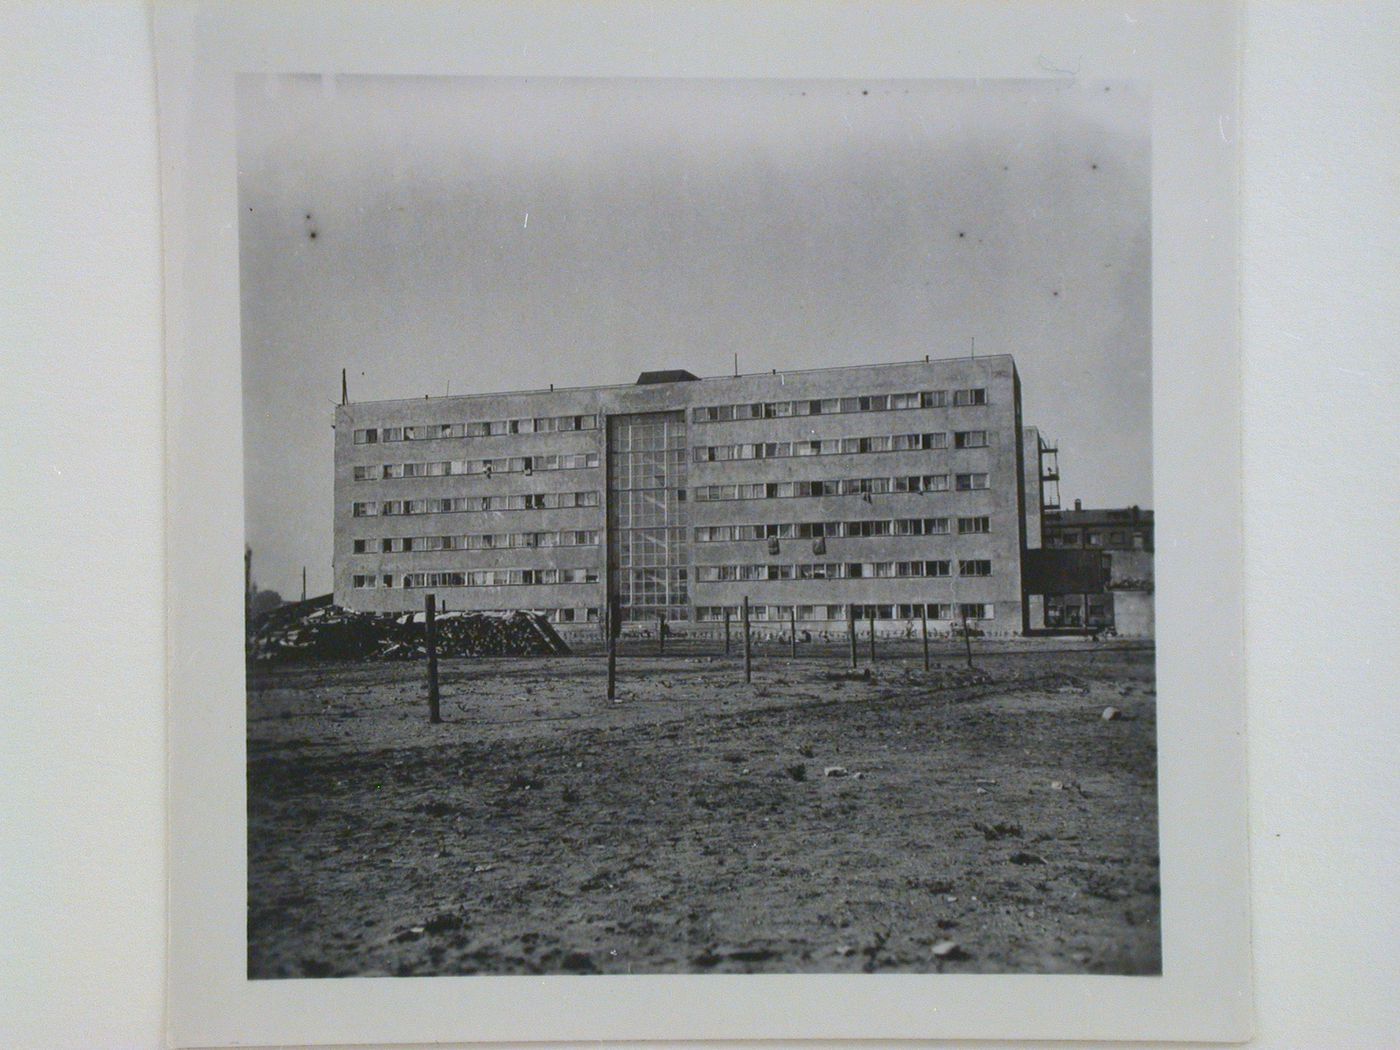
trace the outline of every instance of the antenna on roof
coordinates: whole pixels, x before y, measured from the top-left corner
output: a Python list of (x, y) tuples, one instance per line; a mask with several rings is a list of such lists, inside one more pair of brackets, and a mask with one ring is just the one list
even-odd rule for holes
[(342, 399), (341, 404), (344, 405), (348, 403), (348, 393), (347, 374), (346, 369), (342, 368)]
[(971, 358), (975, 360), (975, 334), (971, 338)]
[(733, 373), (736, 378), (739, 374), (738, 359), (738, 355), (736, 351), (734, 354), (734, 369)]

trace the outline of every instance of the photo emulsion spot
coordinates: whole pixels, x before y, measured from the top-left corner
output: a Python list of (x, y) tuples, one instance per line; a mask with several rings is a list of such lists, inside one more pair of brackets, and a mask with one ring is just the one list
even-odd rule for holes
[(241, 76), (237, 123), (246, 549), (247, 973), (251, 979), (531, 974), (1161, 974), (1154, 624), (1149, 117), (1147, 90), (1131, 82), (412, 78)]

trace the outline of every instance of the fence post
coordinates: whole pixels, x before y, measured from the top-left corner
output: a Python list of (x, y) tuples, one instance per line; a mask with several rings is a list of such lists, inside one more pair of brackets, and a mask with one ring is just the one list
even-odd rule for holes
[(435, 619), (436, 609), (435, 595), (430, 593), (425, 595), (425, 635), (427, 662), (428, 692), (430, 723), (441, 723)]
[(854, 604), (848, 604), (848, 630), (850, 665), (852, 670), (856, 669), (857, 665), (857, 645), (855, 621), (855, 609)]
[(921, 617), (923, 657), (923, 667), (926, 672), (930, 670), (930, 653), (927, 614), (927, 604), (922, 607), (923, 611)]
[(791, 656), (794, 660), (797, 655), (796, 621), (795, 616), (795, 606), (793, 606), (791, 611), (790, 618), (791, 652)]
[(620, 625), (618, 618), (620, 610), (618, 599), (614, 596), (610, 596), (608, 600), (606, 629), (607, 633), (607, 697), (610, 701), (616, 698), (616, 641)]
[(726, 656), (730, 654), (731, 647), (730, 638), (730, 614), (727, 604), (723, 609), (724, 639), (724, 653)]
[(869, 638), (869, 652), (870, 662), (873, 667), (876, 660), (876, 642), (875, 638), (876, 620), (876, 609), (874, 605), (868, 606)]
[(960, 603), (961, 617), (962, 626), (965, 642), (967, 663), (968, 669), (974, 669), (970, 636), (968, 625), (965, 605)]
[(745, 595), (742, 600), (742, 618), (745, 683), (751, 682), (751, 673), (752, 669), (750, 627), (749, 599)]

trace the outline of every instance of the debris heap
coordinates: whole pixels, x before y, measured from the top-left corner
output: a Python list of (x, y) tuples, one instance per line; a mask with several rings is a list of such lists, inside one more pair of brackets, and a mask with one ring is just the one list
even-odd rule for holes
[[(355, 612), (321, 602), (281, 606), (252, 620), (247, 643), (247, 658), (257, 662), (309, 661), (361, 661), (387, 659), (418, 659), (426, 657), (424, 613), (382, 614)], [(499, 612), (473, 612), (451, 611), (436, 615), (437, 651), (440, 657), (519, 656), (569, 653), (569, 649), (541, 613), (521, 611)]]

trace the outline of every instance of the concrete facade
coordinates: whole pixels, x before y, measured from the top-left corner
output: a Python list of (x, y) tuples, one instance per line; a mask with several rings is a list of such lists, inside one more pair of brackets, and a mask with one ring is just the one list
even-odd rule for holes
[(881, 630), (903, 630), (927, 607), (933, 628), (946, 629), (966, 614), (986, 633), (1019, 634), (1025, 626), (1021, 555), (1039, 531), (1040, 515), (1033, 428), (1022, 427), (1019, 381), (1012, 357), (994, 356), (703, 379), (679, 373), (647, 374), (639, 384), (344, 404), (336, 408), (334, 600), (347, 609), (417, 611), (430, 590), (450, 609), (536, 609), (562, 625), (596, 623), (603, 616), (609, 585), (621, 597), (623, 621), (718, 624), (748, 597), (756, 624), (786, 625), (794, 613), (801, 629), (843, 631), (847, 606), (876, 613)]

